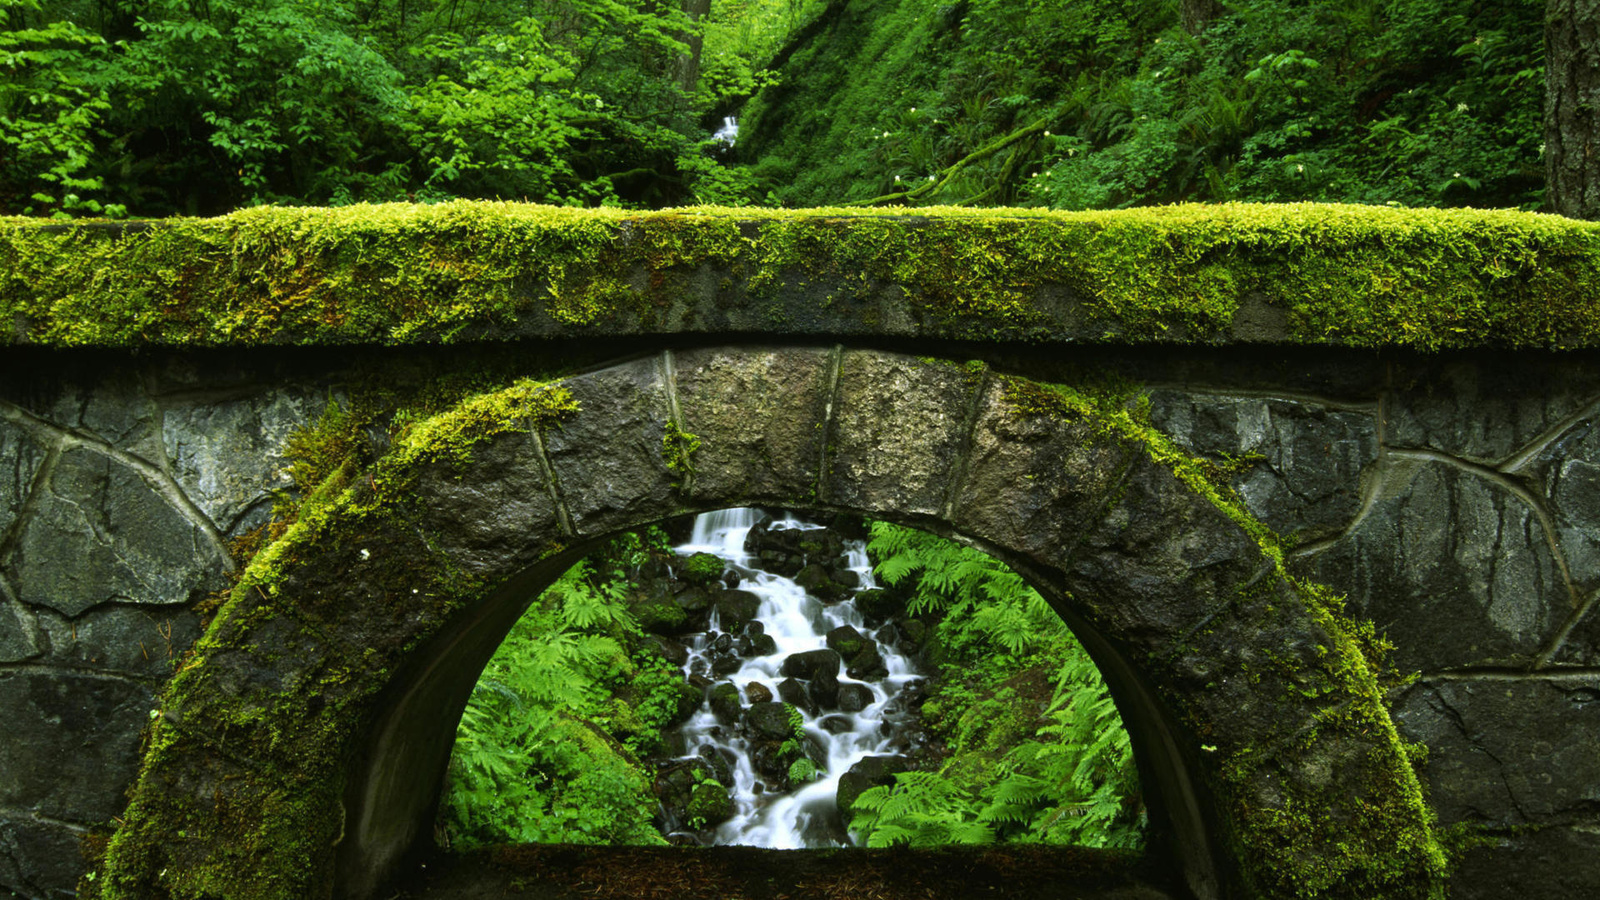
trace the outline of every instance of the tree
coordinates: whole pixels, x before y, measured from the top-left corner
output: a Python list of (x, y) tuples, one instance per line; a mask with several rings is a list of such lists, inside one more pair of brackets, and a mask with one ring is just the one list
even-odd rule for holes
[(1544, 154), (1548, 185), (1545, 204), (1551, 211), (1575, 218), (1600, 219), (1600, 0), (1548, 0), (1544, 33), (1546, 61), (1545, 74)]

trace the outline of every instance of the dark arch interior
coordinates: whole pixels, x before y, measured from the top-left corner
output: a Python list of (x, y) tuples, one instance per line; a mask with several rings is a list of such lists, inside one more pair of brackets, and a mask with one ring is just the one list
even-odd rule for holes
[[(357, 758), (351, 761), (346, 791), (344, 836), (337, 850), (335, 894), (347, 898), (369, 898), (432, 841), (431, 828), (458, 721), (482, 669), (528, 606), (567, 569), (617, 535), (653, 524), (648, 521), (584, 542), (526, 569), (409, 656), (405, 669), (397, 673)], [(1233, 896), (1233, 879), (1217, 841), (1218, 825), (1196, 763), (1183, 751), (1171, 713), (1131, 657), (1076, 612), (1072, 599), (1013, 553), (956, 532), (943, 522), (916, 517), (896, 522), (957, 540), (985, 552), (1013, 568), (1045, 597), (1097, 663), (1129, 732), (1149, 818), (1142, 869), (1176, 894), (1204, 898)], [(866, 512), (797, 503), (786, 507), (802, 515)], [(894, 521), (897, 517), (875, 512), (874, 517)]]

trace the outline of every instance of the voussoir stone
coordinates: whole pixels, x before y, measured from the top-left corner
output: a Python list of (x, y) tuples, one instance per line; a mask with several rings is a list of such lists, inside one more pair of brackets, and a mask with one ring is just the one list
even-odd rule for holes
[(967, 368), (955, 364), (866, 351), (846, 351), (840, 362), (835, 418), (831, 432), (826, 500), (858, 510), (893, 510), (906, 515), (934, 515), (940, 513), (962, 449), (969, 405), (981, 379)]
[(293, 485), (284, 451), (290, 434), (318, 420), (330, 399), (323, 392), (275, 389), (241, 399), (188, 404), (166, 408), (162, 420), (162, 437), (173, 475), (185, 492), (221, 531), (230, 530), (252, 507)]
[(818, 347), (795, 350), (699, 350), (679, 354), (675, 361), (678, 406), (685, 431), (698, 436), (701, 444), (692, 456), (694, 497), (741, 498), (746, 502), (790, 502), (815, 490), (821, 462), (830, 385), (831, 352)]
[(966, 472), (952, 506), (952, 520), (969, 533), (1007, 547), (1041, 556), (1067, 551), (1106, 510), (1107, 503), (1136, 448), (1106, 435), (1095, 425), (1081, 418), (1061, 417), (1053, 411), (1033, 409), (1014, 396), (1007, 381), (995, 378), (985, 388), (971, 440)]
[(1228, 479), (1252, 514), (1279, 534), (1303, 540), (1335, 532), (1346, 526), (1361, 509), (1361, 472), (1378, 458), (1377, 422), (1374, 415), (1301, 401), (1195, 394), (1174, 390), (1151, 392), (1151, 423), (1187, 450), (1220, 461), (1227, 456), (1239, 467)]
[(537, 562), (537, 554), (562, 533), (536, 436), (526, 432), (501, 435), (472, 448), (471, 463), (463, 471), (446, 462), (433, 465), (419, 477), (415, 492), (436, 545), (467, 572), (510, 574)]
[(577, 531), (585, 535), (601, 534), (638, 523), (632, 517), (636, 508), (666, 508), (671, 483), (681, 478), (668, 469), (663, 451), (670, 408), (660, 359), (652, 357), (567, 379), (562, 383), (579, 405), (579, 411), (545, 434), (548, 457)]
[(20, 600), (74, 617), (101, 603), (182, 604), (224, 586), (228, 562), (202, 528), (179, 513), (136, 472), (92, 450), (80, 448), (65, 452), (48, 478), (28, 520), (23, 523), (4, 563)]
[(1505, 486), (1443, 461), (1397, 457), (1388, 464), (1377, 496), (1365, 516), (1328, 550), (1296, 563), (1296, 569), (1350, 599), (1353, 614), (1370, 619), (1398, 645), (1393, 661), (1403, 670), (1425, 670), (1493, 662), (1512, 663), (1537, 655), (1551, 634), (1571, 616), (1572, 602), (1536, 512)]

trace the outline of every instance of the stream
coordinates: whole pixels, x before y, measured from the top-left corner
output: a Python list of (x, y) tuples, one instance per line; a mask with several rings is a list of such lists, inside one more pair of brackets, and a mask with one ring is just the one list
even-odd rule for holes
[[(872, 628), (856, 598), (877, 588), (863, 540), (845, 540), (820, 525), (785, 514), (774, 516), (755, 509), (731, 509), (697, 516), (688, 542), (674, 549), (680, 558), (709, 553), (725, 561), (723, 597), (755, 598), (754, 617), (738, 622), (731, 602), (719, 602), (710, 615), (708, 631), (683, 636), (689, 654), (682, 670), (690, 681), (707, 687), (708, 700), (680, 727), (685, 761), (708, 761), (731, 801), (718, 825), (668, 820), (666, 829), (675, 842), (788, 849), (848, 846), (850, 841), (840, 809), (842, 782), (851, 781), (846, 801), (871, 784), (886, 784), (921, 740), (920, 721), (906, 690), (923, 680), (893, 623), (882, 619)], [(786, 576), (765, 567), (794, 569), (798, 558), (800, 571)]]

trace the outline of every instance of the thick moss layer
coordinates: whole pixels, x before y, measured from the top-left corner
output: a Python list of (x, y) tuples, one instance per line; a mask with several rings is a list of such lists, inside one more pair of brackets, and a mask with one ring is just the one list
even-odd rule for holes
[(1408, 348), (1574, 348), (1600, 345), (1600, 225), (1545, 215), (1502, 211), (1412, 210), (1318, 204), (1187, 206), (1081, 213), (1004, 210), (924, 209), (902, 213), (820, 209), (789, 211), (699, 208), (646, 213), (461, 202), (434, 206), (392, 205), (315, 209), (257, 208), (209, 220), (43, 226), (28, 220), (0, 220), (0, 314), (12, 325), (0, 342), (59, 347), (219, 346), (360, 344), (399, 345), (484, 339), (731, 331), (835, 336), (887, 334), (988, 341), (1091, 342), (1270, 342)]

